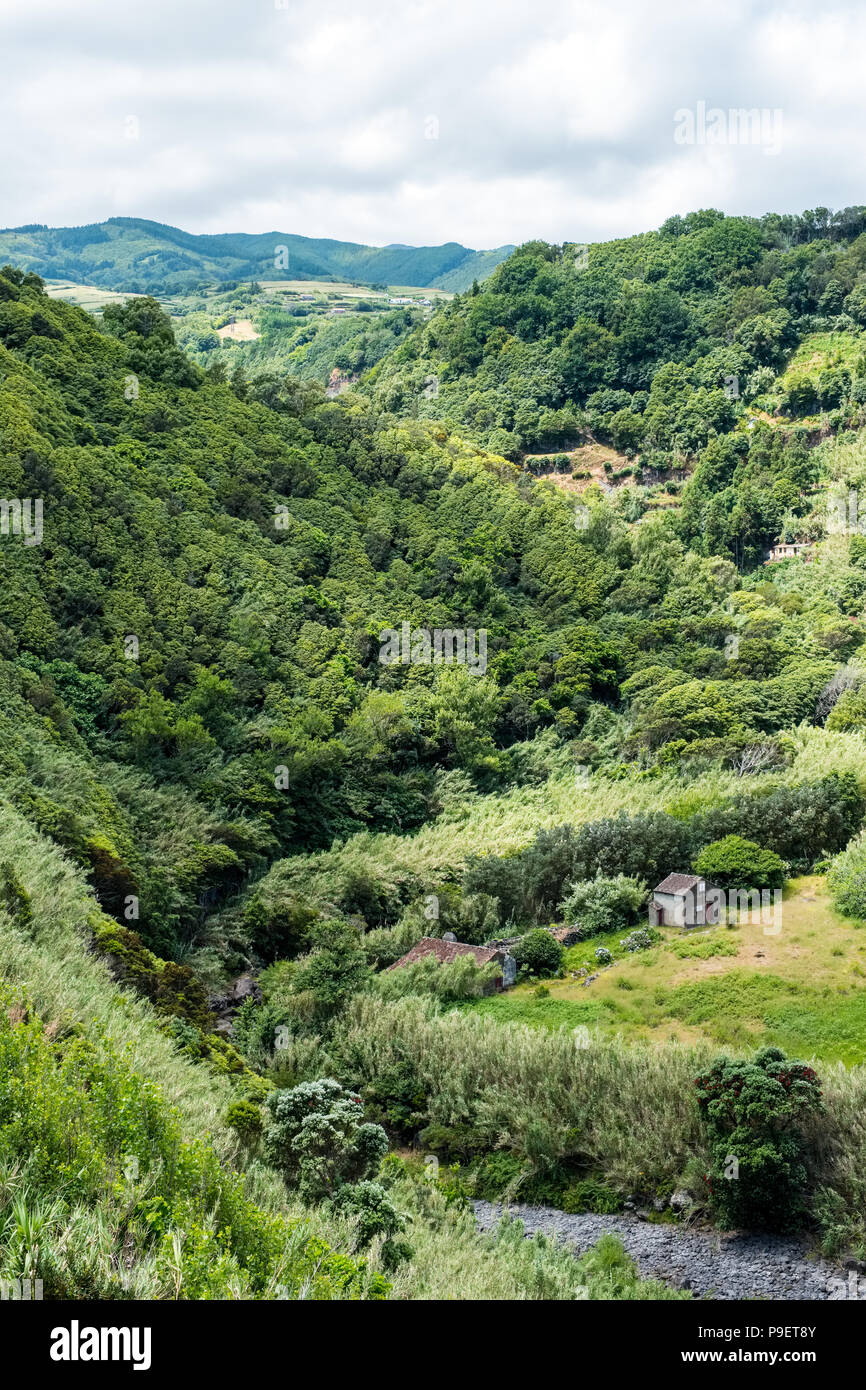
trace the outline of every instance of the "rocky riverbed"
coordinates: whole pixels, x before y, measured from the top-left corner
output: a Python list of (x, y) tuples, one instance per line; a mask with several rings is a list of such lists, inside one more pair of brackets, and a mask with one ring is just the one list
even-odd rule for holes
[[(615, 1215), (582, 1214), (572, 1215), (545, 1207), (515, 1204), (506, 1209), (523, 1222), (527, 1236), (539, 1231), (556, 1236), (581, 1254), (606, 1233), (616, 1234), (635, 1261), (642, 1276), (662, 1279), (675, 1287), (689, 1289), (695, 1298), (783, 1300), (866, 1300), (866, 1273), (852, 1261), (850, 1270), (809, 1255), (803, 1241), (766, 1235), (718, 1232), (678, 1225), (651, 1223), (634, 1212)], [(504, 1209), (499, 1205), (477, 1200), (474, 1205), (478, 1225), (484, 1230), (496, 1225)]]

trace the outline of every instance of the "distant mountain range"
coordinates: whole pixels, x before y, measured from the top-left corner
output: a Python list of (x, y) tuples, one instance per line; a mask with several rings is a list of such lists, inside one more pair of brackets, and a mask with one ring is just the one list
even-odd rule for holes
[(198, 235), (148, 220), (116, 217), (104, 222), (77, 227), (55, 228), (35, 224), (0, 230), (0, 264), (9, 263), (33, 271), (48, 279), (68, 279), (121, 291), (172, 293), (209, 281), (327, 278), (394, 285), (434, 287), (458, 292), (485, 278), (515, 249), (509, 245), (490, 250), (475, 251), (453, 242), (434, 247), (370, 246), (336, 240), (311, 238), (283, 233)]

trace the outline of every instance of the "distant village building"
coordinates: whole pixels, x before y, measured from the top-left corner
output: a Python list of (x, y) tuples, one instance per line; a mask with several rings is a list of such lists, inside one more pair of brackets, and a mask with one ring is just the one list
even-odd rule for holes
[(702, 877), (687, 874), (671, 873), (654, 890), (649, 907), (649, 925), (693, 926), (716, 925), (720, 919), (719, 894), (710, 888)]
[(429, 956), (433, 956), (442, 964), (448, 964), (462, 956), (472, 955), (479, 967), (493, 962), (501, 969), (491, 982), (488, 992), (501, 992), (515, 983), (517, 972), (517, 963), (508, 951), (497, 946), (486, 947), (459, 942), (448, 932), (443, 938), (424, 937), (407, 953), (387, 969), (393, 970), (414, 964)]
[(404, 297), (393, 297), (389, 299), (389, 303), (393, 305), (408, 305), (414, 302), (412, 298), (403, 296)]
[(780, 542), (771, 548), (766, 563), (796, 558), (801, 558), (807, 561), (812, 560), (813, 542), (792, 542), (786, 543)]

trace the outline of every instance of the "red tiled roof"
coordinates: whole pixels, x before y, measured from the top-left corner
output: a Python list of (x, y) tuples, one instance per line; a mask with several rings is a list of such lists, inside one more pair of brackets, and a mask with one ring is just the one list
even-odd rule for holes
[(473, 955), (478, 965), (484, 965), (491, 961), (501, 961), (504, 953), (500, 948), (477, 946), (472, 944), (425, 937), (400, 959), (387, 969), (391, 970), (415, 963), (428, 956), (433, 955), (442, 963), (450, 963), (460, 956), (468, 954)]
[(654, 892), (670, 894), (681, 894), (693, 888), (701, 881), (698, 876), (673, 873), (667, 877), (655, 888)]

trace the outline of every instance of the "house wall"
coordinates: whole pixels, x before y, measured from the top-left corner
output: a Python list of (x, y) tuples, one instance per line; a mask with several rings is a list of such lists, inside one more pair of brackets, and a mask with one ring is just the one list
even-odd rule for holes
[(682, 895), (676, 895), (656, 892), (653, 896), (652, 906), (662, 908), (662, 920), (665, 925), (687, 927), (716, 925), (720, 919), (719, 898), (717, 891), (705, 885), (702, 898), (697, 895), (695, 888)]
[(672, 894), (664, 893), (655, 893), (653, 897), (653, 904), (662, 909), (662, 920), (665, 925), (682, 925), (684, 910), (683, 906), (677, 907), (677, 904), (682, 904), (683, 900)]

